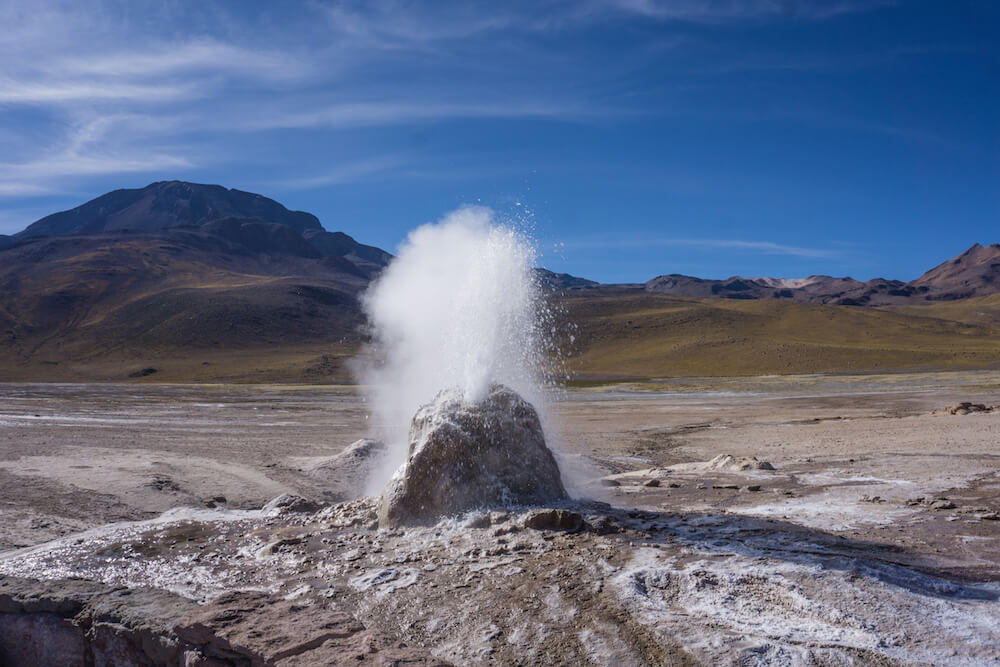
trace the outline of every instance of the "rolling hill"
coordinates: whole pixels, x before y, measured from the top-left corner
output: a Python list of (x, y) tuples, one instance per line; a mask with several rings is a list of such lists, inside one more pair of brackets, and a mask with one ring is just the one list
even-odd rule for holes
[[(613, 379), (692, 376), (713, 376), (950, 369), (1000, 368), (1000, 296), (923, 306), (867, 308), (776, 300), (737, 300), (675, 297), (632, 290), (566, 293), (558, 300), (566, 321), (575, 323), (573, 342), (563, 342), (569, 369), (577, 379)], [(974, 315), (989, 307), (990, 316)]]
[[(292, 211), (264, 196), (216, 186), (172, 181), (108, 193), (71, 210), (44, 217), (14, 236), (0, 238), (0, 381), (349, 382), (351, 359), (359, 353), (366, 331), (358, 296), (393, 258), (389, 253), (327, 229), (310, 213)], [(538, 268), (535, 275), (564, 323), (566, 360), (575, 377), (601, 379), (696, 375), (735, 375), (941, 368), (987, 368), (1000, 366), (1000, 245), (976, 246), (909, 283), (816, 276), (805, 279), (741, 278), (713, 281), (676, 275), (660, 276), (643, 285), (611, 286)]]
[(723, 280), (709, 280), (676, 274), (659, 276), (648, 281), (644, 287), (647, 292), (685, 297), (720, 298), (747, 300), (768, 299), (781, 299), (801, 302), (859, 306), (875, 306), (898, 305), (960, 299), (1000, 292), (1000, 244), (985, 246), (976, 244), (960, 255), (932, 269), (916, 280), (908, 282), (878, 278), (863, 282), (847, 277), (836, 278), (817, 274), (803, 279), (759, 278), (744, 278), (736, 276)]

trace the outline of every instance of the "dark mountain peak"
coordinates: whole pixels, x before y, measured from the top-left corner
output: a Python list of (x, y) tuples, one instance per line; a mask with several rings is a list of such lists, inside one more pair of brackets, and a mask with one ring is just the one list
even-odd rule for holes
[(287, 225), (299, 233), (312, 229), (323, 230), (319, 220), (311, 214), (299, 211), (290, 211), (278, 202), (258, 194), (211, 185), (177, 181), (160, 181), (138, 189), (120, 189), (105, 194), (75, 208), (47, 216), (37, 221), (15, 236), (22, 237), (115, 231), (129, 229), (146, 231), (188, 225), (200, 226), (213, 221), (226, 218), (251, 218), (266, 222)]

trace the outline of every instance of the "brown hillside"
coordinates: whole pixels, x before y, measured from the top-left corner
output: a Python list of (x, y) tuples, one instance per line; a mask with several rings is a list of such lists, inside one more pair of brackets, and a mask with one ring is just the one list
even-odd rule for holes
[(630, 291), (597, 293), (566, 293), (559, 299), (567, 319), (578, 325), (569, 360), (570, 370), (581, 378), (606, 378), (743, 375), (939, 368), (986, 368), (1000, 365), (1000, 329), (995, 324), (953, 321), (927, 314), (880, 309), (761, 300), (688, 299)]

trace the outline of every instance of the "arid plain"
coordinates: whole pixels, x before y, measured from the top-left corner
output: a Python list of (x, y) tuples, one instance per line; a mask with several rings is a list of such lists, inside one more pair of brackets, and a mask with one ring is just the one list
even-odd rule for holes
[[(865, 375), (816, 375), (720, 379), (674, 379), (578, 388), (553, 394), (546, 425), (568, 487), (591, 526), (618, 520), (615, 529), (532, 535), (521, 552), (482, 548), (465, 567), (486, 572), (492, 560), (525, 574), (534, 584), (579, 577), (605, 583), (620, 607), (553, 599), (546, 617), (537, 621), (555, 644), (548, 654), (539, 636), (525, 642), (557, 665), (575, 659), (632, 664), (747, 661), (911, 664), (970, 663), (1000, 659), (1000, 478), (1000, 412), (950, 413), (947, 409), (963, 402), (992, 406), (1000, 403), (1000, 371)], [(75, 563), (64, 538), (84, 530), (81, 549), (108, 536), (98, 528), (107, 523), (149, 520), (175, 507), (199, 508), (173, 517), (176, 524), (225, 525), (234, 510), (255, 510), (282, 493), (296, 494), (342, 514), (363, 490), (364, 466), (336, 465), (338, 453), (370, 431), (367, 408), (356, 388), (346, 386), (3, 384), (0, 478), (2, 572), (16, 577), (70, 576), (121, 584), (90, 552)], [(445, 643), (446, 634), (394, 619), (406, 596), (432, 596), (441, 563), (461, 566), (462, 558), (434, 559), (430, 536), (408, 531), (394, 547), (350, 554), (363, 575), (381, 555), (422, 552), (428, 567), (420, 581), (402, 586), (383, 584), (378, 595), (348, 611), (398, 642), (457, 663), (532, 661), (510, 628), (501, 628), (489, 638)], [(671, 571), (697, 578), (633, 609), (616, 577), (651, 571), (649, 549), (674, 549)], [(492, 607), (529, 609), (496, 584), (476, 579), (459, 594), (482, 614)], [(162, 580), (133, 580), (207, 601), (224, 591), (172, 580), (167, 566)], [(276, 578), (262, 587), (282, 591), (294, 577), (278, 567), (257, 564)], [(870, 608), (863, 595), (886, 596), (871, 586), (890, 588), (892, 612)], [(812, 587), (792, 583), (791, 566), (813, 568)], [(831, 572), (858, 588), (851, 598), (825, 580)], [(600, 573), (576, 572), (596, 553), (609, 569)], [(634, 625), (670, 638), (643, 638)], [(332, 529), (316, 515), (304, 524)], [(453, 600), (427, 612), (445, 615)], [(635, 589), (648, 596), (649, 581)], [(466, 618), (465, 631), (480, 628)]]

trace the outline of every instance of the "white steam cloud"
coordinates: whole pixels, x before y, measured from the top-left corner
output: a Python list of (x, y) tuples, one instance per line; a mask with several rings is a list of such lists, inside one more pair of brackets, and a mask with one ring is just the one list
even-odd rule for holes
[(496, 224), (492, 210), (481, 207), (458, 209), (436, 224), (424, 225), (411, 233), (394, 260), (364, 296), (363, 303), (373, 329), (372, 359), (362, 378), (370, 388), (370, 405), (375, 433), (387, 443), (389, 454), (385, 467), (370, 480), (369, 491), (377, 492), (406, 458), (409, 424), (416, 410), (445, 388), (459, 388), (469, 402), (484, 398), (492, 382), (506, 384), (541, 409), (540, 373), (544, 354), (544, 338), (539, 319), (539, 290), (532, 273), (536, 257), (533, 245), (516, 230)]

